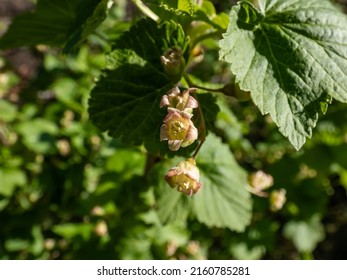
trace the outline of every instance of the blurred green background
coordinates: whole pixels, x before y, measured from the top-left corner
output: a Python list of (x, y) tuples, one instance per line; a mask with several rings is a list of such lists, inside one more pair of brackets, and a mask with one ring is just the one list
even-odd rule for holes
[[(347, 253), (347, 135), (347, 106), (336, 102), (331, 105), (326, 115), (322, 116), (311, 138), (300, 151), (295, 151), (267, 116), (262, 116), (251, 101), (240, 102), (231, 98), (220, 104), (221, 112), (216, 121), (216, 133), (229, 145), (240, 165), (250, 173), (263, 169), (273, 177), (274, 183), (270, 190), (285, 189), (287, 201), (282, 209), (271, 212), (269, 199), (253, 196), (254, 201), (252, 222), (244, 233), (236, 233), (226, 229), (209, 228), (191, 219), (186, 226), (174, 224), (162, 225), (156, 214), (154, 188), (144, 176), (147, 157), (142, 147), (129, 147), (100, 133), (88, 120), (87, 107), (90, 90), (105, 64), (105, 54), (110, 48), (109, 41), (119, 36), (140, 15), (130, 1), (120, 0), (115, 3), (106, 20), (74, 54), (63, 55), (59, 49), (40, 45), (34, 48), (20, 48), (2, 51), (0, 57), (0, 259), (347, 259)], [(205, 56), (192, 65), (195, 74), (202, 81), (225, 84), (230, 78), (227, 65), (218, 62), (217, 40), (207, 40), (201, 46)], [(33, 2), (0, 0), (0, 34), (4, 32), (14, 16), (33, 7)], [(218, 11), (227, 11), (236, 1), (221, 1), (213, 1)]]

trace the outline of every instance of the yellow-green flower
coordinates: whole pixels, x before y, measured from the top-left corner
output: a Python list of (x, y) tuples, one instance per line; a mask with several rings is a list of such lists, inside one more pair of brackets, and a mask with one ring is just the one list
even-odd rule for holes
[(164, 118), (164, 123), (161, 127), (160, 132), (160, 141), (168, 140), (169, 149), (173, 151), (177, 151), (181, 147), (185, 147), (190, 145), (197, 139), (198, 135), (198, 131), (191, 120), (192, 115), (186, 112), (182, 111), (172, 108), (168, 108), (168, 115)]
[(200, 173), (198, 168), (197, 168), (195, 160), (192, 158), (190, 158), (185, 161), (180, 162), (177, 167), (171, 168), (168, 172), (164, 177), (167, 183), (173, 188), (177, 188), (177, 190), (190, 196), (198, 192), (202, 186), (202, 182), (199, 182), (200, 178)]

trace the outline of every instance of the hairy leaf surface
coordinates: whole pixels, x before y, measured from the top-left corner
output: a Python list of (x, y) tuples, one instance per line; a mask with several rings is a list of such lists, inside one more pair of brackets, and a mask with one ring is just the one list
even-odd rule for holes
[[(227, 145), (223, 144), (216, 136), (210, 133), (199, 154), (196, 160), (198, 168), (200, 169), (201, 180), (203, 187), (197, 194), (192, 197), (188, 197), (169, 187), (165, 182), (161, 181), (157, 182), (161, 186), (160, 190), (161, 194), (158, 203), (158, 212), (160, 217), (163, 221), (178, 222), (184, 221), (192, 213), (199, 221), (210, 227), (223, 227), (238, 231), (243, 231), (250, 221), (252, 204), (249, 193), (247, 189), (247, 178), (245, 173), (242, 168), (238, 165)], [(161, 170), (163, 176), (169, 166), (166, 164)], [(169, 164), (175, 164), (172, 159)]]
[(236, 80), (242, 89), (251, 92), (253, 100), (263, 114), (269, 113), (283, 135), (287, 136), (296, 149), (299, 149), (312, 134), (312, 129), (316, 124), (322, 103), (326, 103), (330, 96), (342, 102), (347, 102), (347, 78), (346, 74), (347, 64), (347, 17), (327, 0), (309, 0), (305, 1), (289, 0), (259, 0), (259, 10), (248, 2), (242, 1), (232, 8), (230, 15), (231, 21), (224, 39), (220, 41), (220, 59), (231, 64), (231, 69), (236, 76)]
[(161, 97), (174, 86), (167, 77), (160, 61), (160, 56), (167, 50), (175, 46), (181, 48), (186, 58), (189, 54), (188, 46), (189, 42), (181, 27), (175, 23), (166, 22), (158, 26), (153, 20), (141, 20), (126, 33), (114, 43), (114, 49), (108, 56), (108, 63), (107, 67), (91, 94), (89, 110), (90, 116), (95, 125), (104, 131), (108, 131), (111, 136), (120, 138), (127, 143), (140, 144), (144, 142), (147, 148), (153, 153), (163, 150), (167, 150), (167, 142), (161, 142), (159, 137), (160, 127), (167, 112), (165, 108), (159, 108)]

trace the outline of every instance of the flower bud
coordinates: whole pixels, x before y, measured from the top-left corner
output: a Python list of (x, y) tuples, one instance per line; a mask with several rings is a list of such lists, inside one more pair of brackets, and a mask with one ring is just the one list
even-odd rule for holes
[(286, 199), (286, 190), (284, 189), (278, 189), (280, 190), (275, 190), (270, 193), (269, 202), (270, 200), (270, 207), (271, 211), (275, 212), (283, 208), (284, 203), (285, 205)]
[(185, 161), (180, 162), (177, 167), (171, 168), (164, 178), (169, 185), (173, 188), (177, 188), (177, 190), (190, 196), (198, 192), (201, 187), (202, 187), (202, 183), (199, 182), (200, 176), (199, 170), (196, 166), (196, 161), (192, 158), (190, 158)]
[(167, 92), (167, 94), (163, 96), (160, 103), (160, 107), (168, 106), (169, 107), (175, 108), (181, 111), (184, 111), (188, 113), (192, 113), (193, 109), (198, 107), (198, 103), (196, 99), (189, 94), (193, 92), (197, 89), (193, 88), (191, 88), (182, 92), (181, 93), (178, 87), (175, 87)]
[(171, 82), (176, 83), (181, 79), (182, 73), (184, 71), (186, 64), (184, 59), (182, 50), (181, 49), (177, 47), (173, 47), (165, 52), (160, 58), (162, 64), (167, 75), (168, 75)]
[(164, 123), (161, 127), (160, 132), (160, 141), (168, 140), (169, 149), (173, 151), (177, 151), (181, 147), (185, 147), (190, 145), (196, 140), (198, 136), (198, 132), (196, 128), (191, 120), (192, 115), (186, 112), (182, 111), (172, 108), (168, 108), (168, 115), (164, 118)]

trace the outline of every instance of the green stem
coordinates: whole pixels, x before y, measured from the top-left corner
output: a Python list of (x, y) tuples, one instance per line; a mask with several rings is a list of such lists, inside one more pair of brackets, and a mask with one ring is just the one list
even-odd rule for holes
[(97, 30), (95, 30), (94, 33), (95, 37), (96, 36), (103, 41), (107, 43), (109, 43), (109, 39), (106, 37), (108, 36), (106, 36), (99, 31)]
[[(192, 156), (192, 157), (194, 160), (206, 139), (206, 125), (204, 115), (201, 106), (199, 105), (198, 107), (199, 121), (200, 121), (198, 130), (201, 134), (200, 135), (200, 142), (197, 148)], [(184, 73), (183, 75), (185, 79), (189, 86), (190, 87), (196, 87), (189, 77), (187, 73)], [(199, 103), (199, 101), (197, 96), (198, 95), (194, 93), (193, 96), (198, 102)]]
[(132, 1), (141, 12), (147, 16), (155, 21), (159, 21), (159, 17), (150, 9), (140, 0), (132, 0)]
[[(199, 115), (199, 119), (200, 121), (199, 126), (199, 130), (201, 134), (200, 137), (200, 142), (197, 148), (192, 156), (192, 157), (194, 160), (200, 150), (202, 146), (206, 139), (206, 125), (204, 117), (203, 112), (200, 105), (199, 105), (198, 109)], [(194, 94), (194, 98), (197, 100), (198, 100), (197, 96), (198, 95)]]
[(216, 37), (217, 36), (221, 36), (221, 35), (223, 32), (219, 30), (220, 31), (216, 31), (208, 33), (207, 33), (196, 38), (192, 43), (192, 47), (195, 47), (198, 43), (210, 38)]
[(197, 148), (192, 156), (193, 159), (195, 159), (197, 155), (200, 150), (200, 149), (205, 141), (205, 137), (202, 141), (201, 139), (200, 142)]
[(224, 92), (224, 86), (223, 88), (219, 88), (215, 89), (205, 87), (196, 85), (190, 78), (188, 74), (186, 73), (187, 72), (183, 73), (183, 76), (189, 86), (192, 87), (199, 89), (205, 90), (211, 92), (225, 93)]

